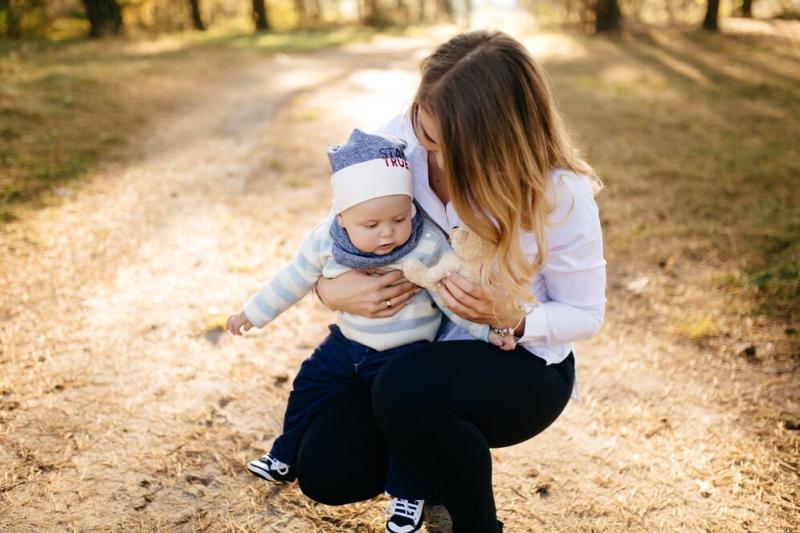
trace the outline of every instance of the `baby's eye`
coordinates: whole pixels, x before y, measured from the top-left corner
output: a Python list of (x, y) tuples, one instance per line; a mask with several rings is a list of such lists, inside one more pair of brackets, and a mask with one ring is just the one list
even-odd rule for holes
[(365, 224), (365, 227), (369, 229), (373, 229), (373, 228), (377, 227), (377, 223), (367, 223), (369, 224)]
[(394, 220), (396, 221), (394, 222), (399, 223), (404, 222), (406, 219), (406, 217), (402, 217)]

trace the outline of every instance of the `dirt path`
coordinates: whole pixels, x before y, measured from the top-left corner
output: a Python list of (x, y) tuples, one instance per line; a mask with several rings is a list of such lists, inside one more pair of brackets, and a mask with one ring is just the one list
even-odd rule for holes
[[(1, 229), (0, 325), (0, 531), (81, 530), (382, 531), (384, 501), (330, 509), (302, 498), (296, 488), (275, 489), (255, 480), (243, 468), (244, 462), (263, 451), (279, 429), (290, 377), (304, 356), (323, 336), (331, 315), (309, 297), (263, 331), (239, 340), (220, 334), (219, 322), (292, 255), (301, 238), (327, 211), (329, 197), (324, 145), (344, 138), (353, 126), (374, 127), (400, 110), (413, 89), (416, 65), (432, 41), (384, 39), (375, 43), (309, 54), (244, 61), (216, 80), (204, 80), (193, 100), (151, 132), (138, 159), (102, 167), (88, 186), (58, 205)], [(583, 401), (573, 402), (552, 429), (525, 444), (496, 452), (495, 482), (500, 516), (512, 531), (789, 531), (798, 529), (797, 463), (785, 459), (799, 444), (759, 418), (759, 395), (783, 394), (786, 410), (794, 412), (791, 375), (725, 366), (694, 346), (680, 346), (639, 320), (655, 310), (623, 285), (628, 274), (611, 268), (608, 324), (601, 335), (580, 348), (579, 377)], [(428, 530), (446, 531), (446, 520), (438, 510)]]

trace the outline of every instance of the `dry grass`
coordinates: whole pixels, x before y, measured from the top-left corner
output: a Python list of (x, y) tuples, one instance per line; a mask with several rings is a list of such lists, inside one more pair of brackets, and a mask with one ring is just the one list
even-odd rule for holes
[[(245, 61), (198, 83), (192, 100), (164, 115), (146, 141), (132, 140), (141, 157), (104, 163), (64, 202), (32, 212), (0, 229), (0, 369), (0, 531), (381, 531), (383, 501), (330, 509), (303, 498), (295, 487), (268, 487), (243, 471), (244, 462), (263, 451), (279, 429), (290, 376), (323, 334), (331, 315), (309, 297), (265, 330), (238, 340), (220, 334), (219, 320), (291, 256), (303, 235), (328, 209), (325, 143), (343, 139), (353, 126), (372, 127), (401, 107), (414, 83), (415, 64), (434, 41), (385, 39), (366, 46)], [(750, 281), (757, 273), (790, 265), (796, 246), (797, 193), (791, 181), (798, 171), (797, 146), (780, 143), (797, 137), (798, 45), (772, 33), (743, 36), (654, 33), (613, 42), (547, 34), (528, 41), (551, 72), (562, 109), (608, 186), (600, 198), (609, 264), (609, 312), (603, 333), (580, 347), (578, 375), (583, 401), (572, 403), (553, 427), (528, 443), (494, 452), (496, 499), (509, 531), (796, 531), (800, 526), (800, 390), (798, 386), (797, 309), (790, 278), (773, 277), (762, 287)], [(437, 507), (427, 530), (448, 531), (446, 515)], [(772, 237), (789, 242), (771, 249)]]

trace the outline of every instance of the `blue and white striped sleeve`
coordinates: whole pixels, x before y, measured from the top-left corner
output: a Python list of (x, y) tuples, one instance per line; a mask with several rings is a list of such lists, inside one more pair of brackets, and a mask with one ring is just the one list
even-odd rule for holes
[(276, 318), (284, 311), (302, 299), (313, 287), (322, 274), (324, 259), (321, 250), (324, 246), (326, 232), (321, 230), (324, 223), (318, 226), (304, 239), (298, 252), (290, 264), (284, 267), (245, 304), (242, 311), (253, 326), (261, 328)]

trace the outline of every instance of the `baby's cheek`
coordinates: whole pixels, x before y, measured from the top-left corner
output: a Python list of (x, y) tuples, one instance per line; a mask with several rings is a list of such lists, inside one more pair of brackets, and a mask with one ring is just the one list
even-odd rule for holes
[(412, 231), (412, 224), (410, 218), (404, 222), (404, 223), (402, 231), (402, 237), (404, 238), (398, 240), (404, 243), (406, 241), (410, 238)]
[(365, 252), (371, 252), (375, 245), (369, 235), (362, 232), (357, 232), (351, 235), (351, 241), (355, 247)]

